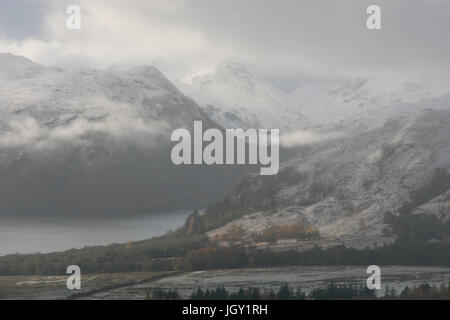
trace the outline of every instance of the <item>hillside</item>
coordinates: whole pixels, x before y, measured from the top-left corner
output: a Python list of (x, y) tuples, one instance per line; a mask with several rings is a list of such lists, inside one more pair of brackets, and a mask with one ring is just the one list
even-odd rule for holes
[(203, 218), (208, 234), (212, 238), (220, 237), (237, 227), (244, 233), (242, 237), (247, 238), (254, 233), (260, 233), (270, 227), (296, 224), (300, 223), (318, 230), (322, 239), (316, 243), (329, 245), (345, 242), (357, 247), (392, 242), (396, 237), (384, 220), (387, 211), (397, 215), (408, 204), (412, 204), (410, 211), (436, 215), (442, 222), (450, 220), (450, 199), (448, 195), (450, 187), (450, 111), (429, 109), (407, 116), (394, 118), (382, 125), (354, 136), (347, 136), (299, 149), (296, 156), (285, 164), (277, 178), (248, 177), (230, 192), (227, 199), (208, 208)]
[(7, 54), (0, 54), (0, 214), (102, 215), (144, 213), (182, 208), (203, 207), (222, 196), (225, 191), (246, 169), (241, 167), (175, 167), (170, 160), (170, 134), (176, 128), (184, 127), (192, 130), (194, 120), (202, 120), (205, 127), (220, 128), (192, 100), (184, 95), (154, 67), (146, 66), (124, 69), (92, 70), (66, 70), (41, 66), (27, 59)]
[(285, 95), (270, 84), (262, 79), (246, 65), (236, 61), (231, 60), (222, 62), (213, 72), (201, 73), (195, 73), (176, 83), (181, 91), (192, 97), (205, 111), (211, 118), (226, 128), (269, 128), (280, 129), (282, 134), (310, 126), (309, 120), (300, 112), (299, 108), (287, 101)]
[[(449, 88), (433, 82), (414, 78), (408, 80), (385, 77), (357, 78), (344, 81), (303, 85), (286, 98), (301, 111), (315, 126), (330, 127), (337, 127), (354, 130), (382, 124), (389, 118), (402, 115), (408, 115), (432, 106), (436, 109), (448, 109), (450, 104), (448, 97)], [(439, 104), (435, 102), (438, 98)]]

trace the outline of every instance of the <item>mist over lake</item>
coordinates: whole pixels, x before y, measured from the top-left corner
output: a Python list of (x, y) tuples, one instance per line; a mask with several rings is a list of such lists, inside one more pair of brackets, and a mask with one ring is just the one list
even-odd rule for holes
[(143, 240), (162, 235), (183, 225), (185, 220), (192, 210), (166, 212), (149, 215), (144, 215), (114, 218), (75, 218), (59, 217), (1, 218), (0, 223), (0, 256), (17, 253), (46, 253), (65, 250), (73, 248), (81, 248), (85, 246), (106, 245), (114, 243)]

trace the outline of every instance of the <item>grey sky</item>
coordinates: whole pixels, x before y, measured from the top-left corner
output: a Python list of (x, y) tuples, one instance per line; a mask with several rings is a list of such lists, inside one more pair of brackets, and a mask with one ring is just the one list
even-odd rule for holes
[(41, 35), (41, 29), (46, 13), (49, 8), (47, 6), (46, 1), (30, 0), (22, 0), (18, 1), (10, 0), (0, 0), (0, 33), (20, 40), (28, 37), (39, 36)]
[[(290, 89), (300, 82), (343, 77), (384, 75), (426, 77), (434, 79), (445, 79), (450, 73), (450, 0), (319, 0), (311, 1), (289, 0), (131, 0), (80, 0), (76, 1), (44, 0), (0, 0), (0, 51), (7, 51), (26, 56), (44, 64), (71, 66), (107, 67), (111, 64), (135, 64), (150, 63), (157, 64), (168, 74), (177, 77), (193, 68), (210, 68), (225, 58), (233, 58), (248, 62), (261, 74)], [(83, 10), (82, 31), (66, 31), (65, 26), (65, 11), (68, 4), (79, 4)], [(382, 31), (369, 31), (366, 27), (366, 7), (371, 4), (379, 4), (382, 10)]]

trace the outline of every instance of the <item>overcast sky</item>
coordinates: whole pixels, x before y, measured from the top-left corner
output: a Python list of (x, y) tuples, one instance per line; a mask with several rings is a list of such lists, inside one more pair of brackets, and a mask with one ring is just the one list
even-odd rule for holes
[[(450, 70), (450, 0), (307, 0), (117, 0), (0, 0), (0, 51), (22, 55), (46, 65), (105, 68), (111, 65), (157, 64), (170, 77), (180, 77), (192, 68), (209, 69), (222, 60), (232, 58), (248, 63), (258, 72), (268, 79), (290, 89), (304, 82), (324, 80), (345, 77), (386, 75), (400, 77), (421, 76), (446, 81)], [(66, 27), (66, 9), (69, 4), (78, 4), (82, 10), (82, 31), (69, 31)], [(382, 10), (382, 30), (370, 31), (366, 28), (366, 8), (371, 4), (378, 4)]]

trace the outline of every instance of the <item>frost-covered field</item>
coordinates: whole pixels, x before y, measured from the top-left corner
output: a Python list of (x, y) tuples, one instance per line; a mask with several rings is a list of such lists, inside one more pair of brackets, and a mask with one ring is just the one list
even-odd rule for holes
[(81, 282), (81, 291), (77, 291), (68, 290), (66, 284), (67, 276), (0, 276), (0, 300), (58, 300), (70, 298), (73, 294), (80, 294), (84, 296), (89, 296), (93, 291), (102, 290), (106, 290), (107, 288), (127, 286), (148, 281), (153, 281), (169, 274), (166, 272), (147, 272), (139, 273), (134, 273), (101, 274), (95, 275), (82, 275)]
[[(176, 289), (184, 298), (189, 297), (193, 289), (200, 287), (204, 289), (224, 286), (230, 291), (235, 291), (242, 287), (244, 288), (255, 287), (265, 290), (278, 289), (282, 283), (287, 283), (294, 288), (300, 287), (307, 293), (314, 288), (327, 285), (332, 282), (336, 284), (352, 282), (364, 284), (367, 278), (366, 267), (352, 266), (325, 266), (323, 267), (296, 267), (228, 270), (201, 271), (168, 277), (155, 281), (107, 291), (92, 295), (87, 298), (94, 299), (143, 299), (156, 288), (169, 289)], [(425, 283), (436, 284), (450, 281), (450, 268), (442, 267), (426, 267), (382, 266), (382, 289), (377, 295), (383, 295), (386, 285), (400, 292), (406, 286), (411, 287)]]
[[(75, 293), (81, 299), (144, 299), (155, 289), (176, 289), (184, 298), (188, 298), (194, 289), (199, 287), (203, 289), (223, 286), (230, 291), (236, 291), (240, 288), (259, 288), (263, 290), (278, 290), (281, 284), (287, 283), (293, 288), (301, 287), (307, 293), (315, 288), (325, 286), (332, 282), (336, 284), (353, 282), (359, 284), (364, 284), (368, 275), (365, 274), (366, 267), (360, 266), (323, 266), (319, 267), (294, 267), (200, 271), (181, 274), (147, 273), (127, 273), (95, 275), (86, 275), (82, 277), (82, 291), (69, 291), (66, 287), (66, 276), (18, 276), (0, 277), (0, 299), (68, 299)], [(450, 267), (427, 267), (381, 266), (382, 272), (382, 288), (377, 295), (382, 295), (386, 286), (400, 292), (406, 286), (413, 287), (424, 283), (435, 284), (448, 283), (450, 279)]]

